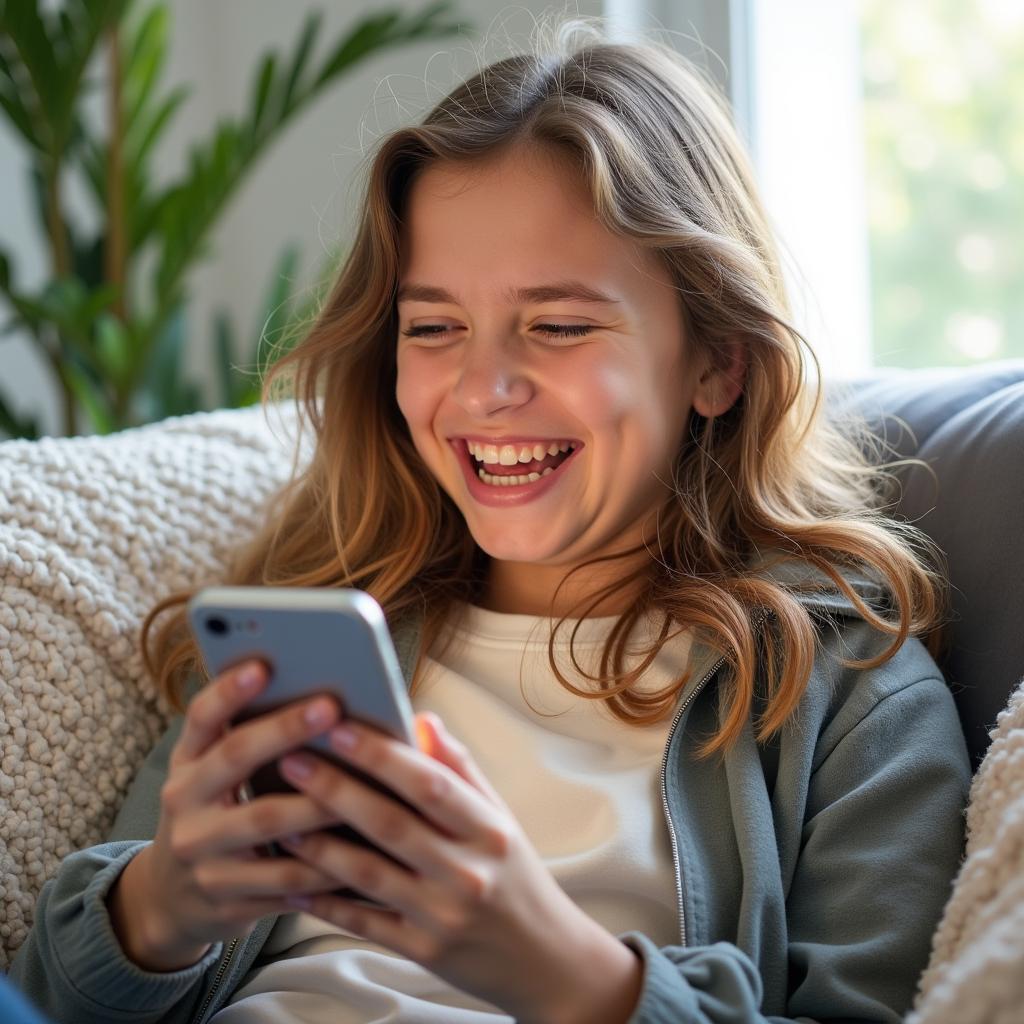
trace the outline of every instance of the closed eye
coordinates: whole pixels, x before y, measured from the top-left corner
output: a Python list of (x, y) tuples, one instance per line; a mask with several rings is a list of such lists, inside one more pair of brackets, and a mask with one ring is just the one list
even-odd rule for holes
[[(575, 325), (537, 324), (534, 329), (551, 336), (574, 337), (586, 335), (594, 329), (591, 325)], [(434, 337), (439, 337), (450, 332), (450, 329), (442, 325), (416, 325), (403, 330), (402, 334), (407, 337), (417, 337), (421, 336)]]

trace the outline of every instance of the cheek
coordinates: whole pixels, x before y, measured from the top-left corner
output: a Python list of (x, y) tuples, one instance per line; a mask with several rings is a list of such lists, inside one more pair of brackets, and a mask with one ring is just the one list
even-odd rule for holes
[(643, 423), (657, 415), (655, 408), (657, 401), (650, 380), (640, 375), (636, 368), (624, 363), (606, 363), (592, 368), (589, 372), (569, 376), (575, 383), (564, 389), (565, 400), (579, 418), (596, 432), (603, 430), (623, 431), (638, 428)]
[(586, 376), (586, 386), (576, 386), (572, 396), (575, 413), (599, 436), (602, 432), (613, 444), (606, 452), (613, 460), (628, 456), (630, 468), (644, 476), (653, 465), (661, 472), (663, 461), (671, 456), (679, 441), (688, 406), (674, 367), (658, 369), (616, 362), (602, 366)]
[(397, 364), (396, 400), (400, 410), (407, 423), (414, 440), (421, 431), (429, 424), (434, 397), (429, 376), (422, 373), (414, 354), (399, 353)]
[(417, 352), (411, 351), (402, 354), (400, 350), (397, 361), (396, 401), (408, 428), (413, 444), (420, 456), (434, 474), (438, 471), (439, 460), (442, 456), (434, 431), (438, 410), (444, 396), (444, 385), (435, 368)]

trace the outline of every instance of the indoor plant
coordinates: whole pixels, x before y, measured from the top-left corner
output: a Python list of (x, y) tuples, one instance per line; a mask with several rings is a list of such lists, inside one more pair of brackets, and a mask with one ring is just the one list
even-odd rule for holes
[[(188, 272), (208, 251), (209, 234), (245, 176), (287, 125), (364, 57), (404, 43), (450, 35), (462, 29), (449, 1), (432, 3), (413, 13), (385, 10), (364, 16), (341, 38), (330, 41), (321, 60), (314, 59), (322, 22), (318, 12), (308, 15), (289, 53), (266, 53), (254, 75), (247, 109), (237, 118), (221, 121), (211, 137), (193, 144), (187, 169), (179, 179), (158, 187), (148, 171), (154, 148), (186, 96), (183, 88), (161, 93), (158, 81), (166, 53), (169, 17), (167, 3), (136, 4), (131, 0), (66, 0), (57, 9), (42, 0), (0, 0), (0, 109), (30, 152), (38, 218), (50, 252), (50, 279), (34, 292), (19, 288), (11, 255), (0, 248), (0, 286), (10, 316), (0, 329), (25, 329), (61, 388), (63, 434), (78, 433), (80, 408), (100, 433), (199, 409), (199, 387), (183, 376), (184, 314), (189, 297)], [(292, 309), (284, 285), (298, 256), (292, 249), (283, 252), (267, 302), (268, 319), (255, 344), (253, 365), (258, 364), (260, 342), (288, 344), (287, 320), (304, 312)], [(237, 406), (258, 400), (258, 380), (232, 367), (231, 325), (219, 316), (214, 341), (221, 365), (219, 406)], [(64, 193), (70, 175), (81, 175), (99, 214), (99, 229), (89, 231), (68, 217)], [(37, 417), (17, 415), (5, 400), (0, 379), (0, 436), (38, 437)], [(101, 87), (108, 117), (100, 130), (87, 115), (83, 97)]]

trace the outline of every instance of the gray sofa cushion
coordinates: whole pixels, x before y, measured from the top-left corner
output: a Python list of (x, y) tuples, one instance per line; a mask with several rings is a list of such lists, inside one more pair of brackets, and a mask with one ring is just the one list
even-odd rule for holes
[[(979, 762), (988, 744), (988, 732), (1024, 673), (1024, 379), (1024, 361), (1007, 361), (976, 368), (881, 372), (876, 376), (829, 388), (830, 407), (841, 414), (852, 406), (902, 455), (912, 455), (928, 463), (938, 480), (919, 465), (900, 470), (903, 491), (896, 514), (915, 522), (935, 540), (948, 558), (953, 616), (951, 648), (940, 663), (955, 696), (971, 755)], [(912, 434), (892, 417), (905, 420)]]

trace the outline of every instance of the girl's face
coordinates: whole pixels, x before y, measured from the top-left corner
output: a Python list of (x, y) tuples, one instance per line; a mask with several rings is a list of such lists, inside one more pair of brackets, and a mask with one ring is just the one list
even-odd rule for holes
[(664, 499), (685, 424), (698, 391), (701, 368), (688, 355), (679, 295), (658, 258), (606, 230), (596, 219), (587, 191), (556, 155), (524, 150), (480, 165), (439, 164), (422, 171), (411, 188), (403, 230), (403, 257), (398, 296), (397, 400), (421, 458), (461, 511), (475, 540), (497, 565), (537, 580), (559, 578), (573, 564), (641, 542), (644, 522)]

